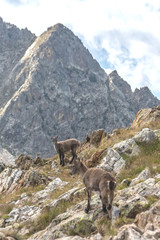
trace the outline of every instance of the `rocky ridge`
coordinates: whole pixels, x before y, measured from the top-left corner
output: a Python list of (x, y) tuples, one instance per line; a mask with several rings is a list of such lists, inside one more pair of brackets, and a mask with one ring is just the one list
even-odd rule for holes
[[(59, 159), (57, 154), (51, 159), (44, 159), (38, 156), (34, 159), (28, 156), (21, 154), (15, 162), (15, 166), (4, 166), (0, 174), (0, 191), (3, 195), (0, 200), (1, 209), (0, 212), (0, 234), (4, 236), (4, 240), (6, 240), (8, 235), (18, 239), (43, 240), (61, 239), (72, 240), (80, 239), (105, 240), (131, 240), (143, 239), (147, 240), (151, 239), (156, 240), (160, 239), (160, 174), (159, 169), (160, 129), (155, 129), (144, 128), (140, 132), (132, 129), (120, 129), (109, 136), (104, 134), (102, 130), (94, 131), (89, 141), (84, 142), (79, 155), (86, 163), (90, 160), (99, 167), (111, 172), (116, 176), (117, 184), (113, 207), (113, 218), (111, 222), (101, 210), (101, 202), (98, 195), (93, 195), (91, 202), (92, 208), (89, 214), (84, 213), (86, 202), (86, 193), (80, 176), (70, 176), (70, 166), (67, 162), (71, 155), (66, 155), (65, 160), (65, 167), (59, 166)], [(97, 155), (97, 162), (94, 160)], [(96, 138), (96, 142), (92, 141)]]
[[(6, 149), (9, 153), (16, 157), (22, 152), (30, 155), (35, 159), (37, 152), (44, 157), (51, 157), (55, 152), (50, 137), (58, 135), (60, 140), (75, 137), (80, 140), (84, 139), (86, 132), (90, 133), (95, 129), (103, 128), (105, 131), (110, 132), (115, 128), (128, 126), (133, 120), (138, 110), (145, 105), (145, 107), (156, 106), (160, 103), (147, 88), (136, 91), (136, 98), (130, 87), (114, 70), (109, 77), (83, 45), (80, 39), (73, 34), (72, 31), (61, 24), (56, 25), (47, 29), (42, 35), (36, 38), (26, 30), (19, 30), (14, 26), (4, 23), (1, 19), (2, 30), (5, 42), (11, 30), (13, 31), (10, 41), (20, 41), (20, 46), (25, 43), (16, 59), (15, 64), (7, 63), (11, 70), (6, 70), (6, 80), (4, 84), (1, 79), (2, 87), (2, 91), (1, 98), (5, 100), (1, 102), (0, 121), (0, 132), (1, 130), (0, 143), (2, 149)], [(143, 93), (150, 101), (141, 101), (137, 96), (143, 97)], [(13, 53), (14, 57), (17, 48), (15, 47)], [(133, 107), (133, 100), (136, 107)], [(27, 41), (22, 41), (24, 37)], [(14, 34), (17, 36), (15, 40)], [(16, 31), (20, 34), (15, 34)]]
[(1, 17), (0, 18), (0, 108), (3, 108), (8, 101), (14, 93), (15, 91), (15, 86), (11, 85), (12, 81), (12, 71), (16, 65), (23, 56), (25, 52), (28, 48), (34, 41), (36, 37), (27, 29), (21, 29), (23, 30), (18, 29), (15, 25), (9, 23), (5, 23)]

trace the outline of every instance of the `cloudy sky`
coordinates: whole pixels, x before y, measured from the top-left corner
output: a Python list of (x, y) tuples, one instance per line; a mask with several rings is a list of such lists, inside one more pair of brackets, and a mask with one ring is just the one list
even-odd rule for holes
[(38, 36), (49, 27), (54, 25), (57, 23), (62, 23), (73, 31), (82, 40), (84, 44), (89, 50), (93, 56), (108, 73), (115, 69), (118, 71), (119, 75), (131, 85), (132, 89), (148, 86), (154, 94), (160, 99), (160, 30), (158, 30), (160, 25), (160, 0), (105, 0), (0, 0), (0, 15), (5, 22), (10, 22), (20, 28), (27, 28)]

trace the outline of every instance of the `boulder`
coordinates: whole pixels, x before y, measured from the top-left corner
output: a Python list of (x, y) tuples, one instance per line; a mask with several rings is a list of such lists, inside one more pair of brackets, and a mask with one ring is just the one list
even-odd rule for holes
[(133, 122), (131, 126), (131, 128), (139, 128), (147, 126), (150, 124), (156, 124), (154, 123), (159, 122), (160, 118), (160, 106), (157, 106), (157, 107), (141, 109), (136, 115), (136, 117)]
[(136, 178), (131, 181), (130, 186), (134, 185), (139, 182), (142, 181), (147, 180), (151, 175), (151, 174), (148, 168), (147, 168), (143, 170)]
[(6, 225), (10, 225), (16, 222), (20, 222), (18, 223), (24, 222), (31, 219), (31, 217), (35, 217), (39, 214), (41, 210), (40, 207), (32, 206), (26, 206), (28, 205), (24, 206), (20, 208), (14, 208), (9, 214), (9, 219), (8, 217), (5, 221)]
[(113, 148), (113, 149), (117, 150), (120, 154), (122, 153), (126, 154), (130, 156), (136, 156), (140, 153), (140, 149), (136, 143), (133, 139), (129, 139), (124, 141), (123, 141), (114, 145)]
[(121, 157), (117, 151), (111, 148), (108, 148), (107, 150), (107, 154), (105, 158), (104, 156), (102, 163), (98, 166), (101, 168), (107, 171), (112, 172), (112, 171), (116, 173), (116, 174), (120, 173), (120, 172), (125, 166), (125, 160)]
[(152, 130), (148, 128), (144, 128), (144, 129), (133, 137), (134, 140), (138, 142), (143, 142), (147, 144), (149, 144), (155, 141), (156, 140), (156, 136), (153, 130)]
[(0, 145), (0, 163), (2, 163), (6, 165), (7, 166), (14, 166), (15, 164), (15, 156), (12, 155), (9, 151), (4, 148), (3, 149)]
[(160, 129), (156, 129), (158, 130), (154, 130), (154, 132), (157, 140), (158, 139), (160, 142)]
[(8, 193), (13, 191), (18, 187), (19, 183), (22, 178), (24, 174), (24, 171), (20, 169), (7, 168), (2, 171), (4, 172), (1, 172), (0, 177), (0, 192), (8, 192)]
[(150, 239), (155, 240), (159, 240), (160, 238), (160, 202), (157, 202), (151, 209), (141, 213), (139, 213), (136, 217), (134, 224), (130, 224), (122, 226), (118, 231), (118, 232), (115, 237), (112, 238), (112, 240), (148, 240)]
[(61, 189), (62, 188), (67, 184), (69, 183), (64, 181), (63, 182), (60, 178), (56, 178), (51, 182), (50, 182), (44, 190), (39, 191), (35, 193), (33, 202), (36, 202), (43, 199), (46, 199), (49, 194), (57, 189)]
[(156, 182), (154, 178), (150, 178), (142, 182), (141, 182), (137, 184), (121, 190), (117, 190), (116, 193), (116, 195), (114, 201), (116, 205), (116, 206), (120, 208), (122, 214), (129, 217), (133, 218), (135, 217), (137, 213), (144, 211), (149, 202), (148, 197), (152, 196), (156, 198), (160, 198), (160, 181), (158, 182)]

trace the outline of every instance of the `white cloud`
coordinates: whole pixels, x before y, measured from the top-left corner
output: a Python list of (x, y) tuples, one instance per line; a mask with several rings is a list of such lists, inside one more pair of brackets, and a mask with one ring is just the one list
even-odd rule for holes
[(146, 85), (150, 88), (153, 93), (160, 97), (160, 80), (159, 82), (160, 70), (159, 66), (160, 58), (160, 34), (158, 27), (160, 24), (160, 0), (137, 0), (133, 1), (123, 0), (119, 1), (115, 0), (94, 0), (22, 0), (1, 0), (0, 15), (5, 21), (12, 23), (21, 28), (27, 28), (38, 35), (44, 31), (50, 26), (60, 22), (71, 28), (72, 31), (81, 38), (84, 43), (96, 59), (100, 62), (101, 66), (110, 69), (116, 69), (121, 76), (132, 85), (132, 89)]

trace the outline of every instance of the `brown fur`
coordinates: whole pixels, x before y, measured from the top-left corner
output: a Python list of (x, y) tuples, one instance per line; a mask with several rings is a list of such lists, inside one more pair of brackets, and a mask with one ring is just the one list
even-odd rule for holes
[(76, 139), (72, 138), (74, 139), (68, 139), (64, 141), (61, 141), (57, 142), (58, 137), (54, 137), (56, 138), (51, 138), (51, 140), (52, 140), (56, 150), (59, 155), (60, 159), (60, 165), (64, 166), (64, 153), (69, 152), (67, 151), (72, 151), (72, 157), (73, 155), (71, 162), (69, 163), (72, 163), (74, 159), (76, 159), (77, 158), (76, 151), (79, 146), (80, 148), (80, 142)]
[(100, 193), (100, 197), (102, 202), (102, 207), (104, 212), (108, 211), (109, 216), (111, 219), (112, 205), (112, 204), (114, 196), (114, 191), (116, 186), (116, 182), (114, 177), (108, 172), (105, 171), (105, 170), (97, 168), (87, 168), (85, 164), (81, 161), (79, 159), (74, 161), (74, 165), (72, 170), (72, 174), (79, 173), (82, 177), (84, 184), (85, 184), (88, 195), (88, 202), (87, 207), (85, 210), (86, 213), (88, 213), (90, 209), (91, 192), (93, 191), (97, 191)]

